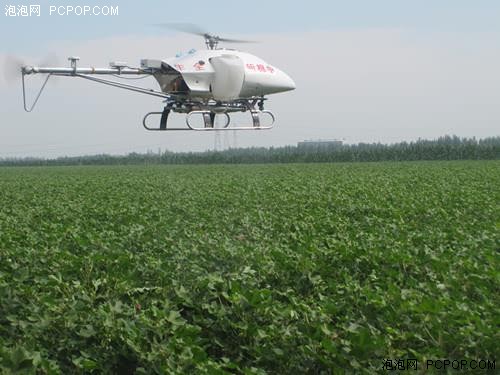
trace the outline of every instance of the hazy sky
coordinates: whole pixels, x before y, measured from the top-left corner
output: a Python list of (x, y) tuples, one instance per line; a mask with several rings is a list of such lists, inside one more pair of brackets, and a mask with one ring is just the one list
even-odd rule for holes
[[(270, 96), (267, 105), (277, 116), (276, 126), (272, 131), (230, 133), (216, 138), (215, 134), (147, 132), (140, 125), (145, 112), (162, 110), (161, 100), (72, 78), (60, 78), (48, 87), (33, 114), (23, 112), (20, 81), (9, 83), (0, 75), (0, 157), (77, 155), (81, 154), (143, 152), (148, 149), (191, 150), (212, 149), (216, 143), (223, 146), (263, 146), (293, 144), (303, 139), (340, 138), (350, 142), (390, 142), (436, 137), (447, 134), (482, 137), (500, 135), (500, 2), (483, 0), (374, 0), (293, 2), (289, 1), (147, 1), (141, 2), (109, 0), (79, 2), (74, 0), (3, 0), (0, 28), (0, 73), (4, 70), (5, 56), (17, 56), (27, 62), (36, 64), (47, 56), (56, 54), (64, 67), (68, 55), (79, 55), (81, 66), (106, 66), (112, 59), (138, 66), (140, 58), (165, 58), (193, 48), (204, 48), (203, 40), (193, 36), (165, 31), (149, 25), (162, 22), (192, 22), (216, 33), (259, 40), (263, 43), (235, 46), (260, 57), (288, 73), (297, 83), (296, 91)], [(49, 15), (49, 6), (95, 5), (118, 6), (119, 16)], [(5, 6), (41, 4), (41, 16), (11, 17), (5, 15)], [(157, 88), (156, 82), (149, 78), (139, 82), (148, 87)], [(39, 78), (30, 81), (31, 89), (40, 84)], [(182, 124), (182, 114), (172, 120)]]

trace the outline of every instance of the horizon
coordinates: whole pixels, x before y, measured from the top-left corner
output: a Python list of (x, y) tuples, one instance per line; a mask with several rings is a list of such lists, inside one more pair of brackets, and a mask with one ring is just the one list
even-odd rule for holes
[[(307, 143), (305, 142), (318, 143), (341, 142), (340, 144), (332, 145), (332, 149), (345, 146), (346, 148), (365, 146), (384, 146), (389, 148), (404, 145), (411, 145), (421, 143), (433, 143), (446, 142), (451, 140), (463, 143), (473, 141), (478, 145), (483, 142), (488, 141), (500, 141), (500, 136), (489, 136), (480, 138), (474, 137), (460, 137), (456, 135), (444, 135), (433, 139), (420, 138), (416, 140), (384, 143), (380, 142), (368, 142), (346, 143), (342, 140), (328, 139), (312, 139), (299, 141), (295, 144), (290, 144), (278, 146), (259, 146), (261, 145), (238, 147), (230, 147), (222, 149), (210, 149), (198, 151), (175, 151), (158, 147), (157, 150), (151, 149), (147, 149), (142, 152), (133, 151), (119, 154), (117, 153), (103, 153), (72, 155), (60, 155), (52, 157), (40, 157), (29, 155), (17, 157), (6, 157), (0, 156), (0, 162), (21, 161), (56, 161), (62, 159), (73, 159), (86, 158), (90, 159), (101, 156), (112, 158), (128, 158), (135, 155), (144, 156), (174, 154), (193, 154), (200, 155), (210, 153), (223, 153), (229, 151), (242, 151), (256, 149), (263, 149), (270, 152), (273, 149), (292, 148), (301, 149), (300, 143)], [(323, 147), (311, 150), (324, 152)]]

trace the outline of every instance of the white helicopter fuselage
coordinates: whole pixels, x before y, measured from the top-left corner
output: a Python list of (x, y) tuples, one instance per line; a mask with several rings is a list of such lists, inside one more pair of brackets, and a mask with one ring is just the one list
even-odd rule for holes
[[(218, 41), (231, 42), (246, 42), (237, 40), (222, 38), (204, 33), (208, 50), (192, 51), (162, 60), (142, 59), (140, 68), (130, 67), (126, 62), (112, 61), (108, 68), (78, 67), (79, 57), (73, 56), (69, 57), (70, 67), (44, 67), (24, 65), (21, 67), (24, 109), (28, 112), (32, 111), (51, 76), (77, 77), (82, 79), (163, 99), (163, 110), (159, 112), (149, 112), (143, 118), (142, 123), (145, 129), (153, 131), (178, 131), (193, 130), (198, 131), (255, 130), (272, 129), (276, 117), (265, 105), (267, 95), (289, 91), (296, 88), (294, 81), (283, 71), (252, 54), (230, 49), (216, 49)], [(34, 74), (46, 74), (45, 80), (32, 105), (28, 106), (26, 101), (25, 76)], [(122, 82), (115, 80), (129, 75), (136, 76), (153, 76), (160, 86), (159, 90)], [(186, 127), (173, 127), (167, 125), (170, 113), (185, 114)], [(232, 121), (231, 114), (238, 112), (250, 114), (251, 124), (246, 124)], [(152, 116), (159, 116), (159, 127), (151, 126), (147, 119)], [(216, 126), (216, 116), (224, 118), (221, 126)], [(201, 126), (195, 121), (190, 120), (195, 117), (201, 117)], [(113, 80), (101, 78), (106, 75), (114, 76)], [(262, 122), (260, 116), (268, 118)]]
[(161, 71), (154, 74), (163, 92), (201, 99), (213, 99), (217, 101), (228, 101), (258, 97), (262, 97), (271, 94), (294, 90), (296, 86), (293, 80), (284, 72), (258, 57), (248, 53), (227, 49), (210, 49), (198, 51), (192, 50), (188, 53), (161, 60), (143, 60), (141, 64), (143, 68), (153, 67), (157, 68), (162, 67)]

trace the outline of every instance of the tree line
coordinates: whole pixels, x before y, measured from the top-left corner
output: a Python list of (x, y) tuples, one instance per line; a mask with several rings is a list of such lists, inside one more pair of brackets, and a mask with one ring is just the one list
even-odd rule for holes
[(188, 152), (176, 152), (166, 151), (162, 153), (130, 153), (126, 155), (110, 155), (106, 154), (50, 158), (35, 158), (31, 157), (17, 158), (0, 158), (0, 165), (7, 166), (105, 165), (152, 164), (225, 164), (258, 163), (346, 162), (403, 161), (434, 160), (493, 160), (500, 159), (500, 136), (481, 139), (471, 138), (462, 138), (455, 136), (445, 136), (434, 140), (420, 140), (409, 142), (401, 142), (392, 144), (370, 143), (361, 143), (349, 145), (334, 144), (330, 145), (320, 144), (316, 146), (312, 144), (307, 147), (294, 146), (237, 148), (220, 151)]

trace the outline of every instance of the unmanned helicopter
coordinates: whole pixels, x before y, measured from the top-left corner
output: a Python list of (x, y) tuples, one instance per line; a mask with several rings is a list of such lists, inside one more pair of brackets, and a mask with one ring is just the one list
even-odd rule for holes
[[(155, 131), (171, 131), (192, 130), (196, 131), (231, 130), (259, 130), (273, 128), (276, 116), (270, 111), (263, 108), (268, 95), (294, 90), (296, 86), (293, 80), (283, 71), (252, 54), (232, 49), (218, 48), (219, 43), (249, 43), (250, 41), (225, 38), (191, 27), (187, 31), (185, 26), (180, 27), (170, 24), (162, 25), (202, 36), (208, 49), (199, 51), (194, 50), (165, 59), (142, 59), (139, 67), (131, 67), (125, 62), (111, 62), (108, 68), (78, 67), (79, 57), (73, 56), (68, 58), (70, 67), (47, 67), (23, 65), (21, 68), (24, 109), (29, 113), (33, 110), (48, 81), (51, 76), (78, 77), (98, 83), (128, 90), (143, 94), (162, 98), (165, 104), (162, 112), (149, 112), (144, 117), (142, 123), (146, 130)], [(47, 74), (45, 79), (32, 104), (28, 107), (26, 99), (25, 76), (34, 74)], [(154, 76), (161, 89), (150, 89), (115, 80), (127, 76), (143, 76)], [(245, 126), (232, 124), (230, 115), (235, 112), (248, 112), (251, 116), (251, 123)], [(167, 125), (171, 112), (185, 114), (186, 127), (174, 127)], [(150, 126), (151, 116), (159, 116), (159, 126)], [(193, 116), (201, 116), (202, 121), (192, 123)], [(113, 76), (114, 80), (101, 78), (106, 75)], [(260, 121), (263, 115), (269, 116), (265, 121)], [(222, 117), (223, 121), (215, 121), (216, 117)]]

